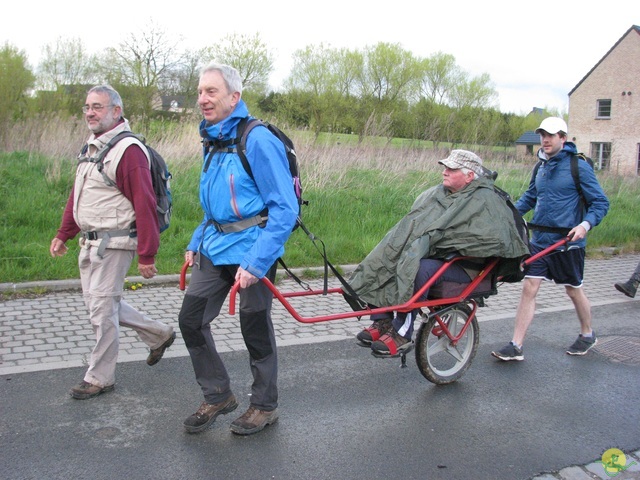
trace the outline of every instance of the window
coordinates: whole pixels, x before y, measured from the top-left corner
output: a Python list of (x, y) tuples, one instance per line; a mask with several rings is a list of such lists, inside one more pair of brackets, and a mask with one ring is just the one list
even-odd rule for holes
[(596, 118), (611, 118), (611, 99), (601, 99), (597, 101), (597, 114)]
[(610, 165), (611, 147), (611, 143), (591, 143), (591, 153), (590, 155), (594, 163), (595, 170), (609, 170)]

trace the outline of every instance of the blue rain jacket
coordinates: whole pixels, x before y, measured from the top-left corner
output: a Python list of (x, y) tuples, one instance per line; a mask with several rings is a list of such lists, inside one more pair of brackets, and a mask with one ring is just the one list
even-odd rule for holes
[[(575, 144), (567, 141), (562, 150), (549, 160), (541, 148), (537, 153), (542, 162), (536, 176), (531, 182), (527, 190), (515, 205), (519, 212), (523, 215), (533, 209), (532, 224), (572, 229), (583, 221), (587, 221), (592, 228), (598, 225), (608, 212), (609, 202), (596, 177), (593, 169), (586, 161), (578, 160), (580, 181), (586, 204), (583, 209), (570, 169), (571, 156), (577, 152)], [(533, 230), (531, 243), (542, 248), (552, 245), (564, 236), (560, 233), (544, 232)], [(586, 238), (576, 242), (571, 242), (568, 247), (586, 247)]]
[[(254, 179), (246, 172), (238, 155), (234, 152), (218, 152), (213, 155), (205, 173), (204, 168), (208, 156), (205, 150), (203, 169), (200, 180), (200, 202), (205, 215), (203, 221), (195, 230), (187, 249), (207, 256), (214, 265), (238, 265), (257, 277), (262, 278), (273, 264), (284, 254), (284, 246), (295, 225), (299, 208), (284, 147), (278, 138), (263, 127), (256, 127), (247, 137), (246, 154)], [(237, 126), (241, 119), (248, 116), (247, 106), (241, 99), (231, 115), (217, 124), (209, 125), (204, 119), (200, 125), (200, 134), (205, 139), (229, 140), (236, 137)], [(258, 215), (264, 208), (268, 208), (268, 220), (265, 227), (254, 226), (240, 232), (226, 233), (219, 232), (207, 222), (212, 219), (221, 224), (232, 223)]]

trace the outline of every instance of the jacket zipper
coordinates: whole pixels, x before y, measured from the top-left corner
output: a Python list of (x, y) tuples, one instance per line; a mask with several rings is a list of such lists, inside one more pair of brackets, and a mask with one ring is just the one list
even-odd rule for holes
[(237, 217), (241, 219), (243, 218), (239, 210), (235, 193), (234, 176), (232, 173), (230, 176), (230, 184), (231, 204), (232, 208)]

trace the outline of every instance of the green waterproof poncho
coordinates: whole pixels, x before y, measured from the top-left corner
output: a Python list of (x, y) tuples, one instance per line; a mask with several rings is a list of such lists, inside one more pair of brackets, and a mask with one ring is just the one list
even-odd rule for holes
[(377, 307), (397, 305), (407, 302), (414, 293), (414, 281), (422, 258), (442, 258), (453, 252), (472, 257), (501, 257), (507, 259), (519, 259), (529, 254), (527, 246), (518, 233), (512, 212), (504, 201), (493, 189), (493, 180), (483, 177), (473, 181), (460, 191), (451, 194), (443, 185), (435, 186), (422, 193), (415, 201), (409, 213), (396, 224), (373, 250), (356, 268), (349, 281), (359, 298)]

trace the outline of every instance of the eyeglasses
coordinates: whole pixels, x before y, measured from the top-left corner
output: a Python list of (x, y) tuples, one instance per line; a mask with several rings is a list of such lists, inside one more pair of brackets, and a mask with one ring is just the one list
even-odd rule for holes
[(81, 108), (83, 113), (88, 113), (90, 109), (97, 113), (102, 111), (105, 108), (113, 106), (114, 105), (110, 105), (93, 104), (91, 105), (85, 105)]

